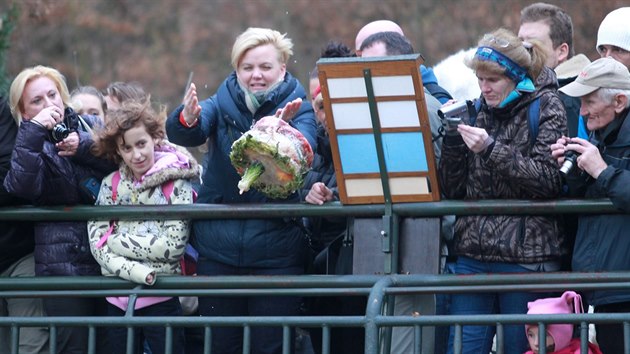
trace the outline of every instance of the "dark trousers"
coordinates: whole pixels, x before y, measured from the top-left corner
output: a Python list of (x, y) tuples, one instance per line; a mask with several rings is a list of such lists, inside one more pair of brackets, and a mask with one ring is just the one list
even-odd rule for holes
[[(146, 342), (152, 354), (160, 354), (165, 353), (166, 328), (162, 326), (146, 326), (142, 327), (135, 327), (134, 332), (134, 353), (143, 354), (143, 347)], [(174, 316), (181, 316), (182, 312), (181, 305), (178, 298), (174, 297), (164, 302), (159, 303), (140, 309), (134, 311), (135, 317)], [(125, 354), (127, 342), (127, 328), (123, 327), (109, 327), (107, 331), (110, 342), (110, 353), (115, 354)], [(185, 342), (184, 329), (175, 327), (172, 330), (173, 338), (172, 345), (173, 343), (172, 354), (180, 354), (184, 353)], [(108, 304), (108, 316), (123, 316), (126, 312), (113, 305)]]
[[(312, 307), (307, 310), (309, 315), (322, 316), (364, 316), (366, 309), (367, 298), (363, 296), (337, 296), (332, 297), (321, 297), (313, 299), (311, 302)], [(364, 353), (365, 330), (361, 327), (331, 327), (330, 332), (330, 352), (333, 354), (359, 354)], [(307, 327), (311, 340), (314, 352), (318, 354), (322, 352), (323, 347), (322, 342), (323, 333), (321, 327)]]
[[(102, 316), (106, 314), (106, 301), (101, 298), (58, 298), (43, 298), (44, 306), (47, 316), (51, 317), (60, 316)], [(79, 326), (77, 327), (58, 327), (57, 332), (56, 344), (57, 346), (57, 354), (83, 354), (87, 352), (88, 348), (88, 326)], [(96, 343), (97, 353), (109, 353), (106, 349), (108, 341), (104, 328), (98, 328), (96, 335)]]
[[(203, 316), (296, 316), (300, 314), (300, 306), (301, 298), (294, 296), (231, 296), (229, 297), (199, 297), (199, 314)], [(235, 267), (200, 258), (197, 265), (197, 275), (298, 275), (303, 274), (304, 266), (280, 268), (255, 268)], [(282, 338), (283, 330), (281, 326), (267, 327), (251, 326), (251, 354), (267, 354), (282, 353)], [(242, 354), (243, 327), (212, 327), (212, 354)], [(293, 346), (296, 331), (292, 330), (289, 343)]]
[[(602, 353), (624, 353), (624, 340), (623, 323), (605, 323), (603, 324), (596, 324), (596, 336), (598, 345)], [(630, 302), (620, 302), (622, 303), (617, 303), (595, 306), (594, 313), (621, 313), (630, 312)]]

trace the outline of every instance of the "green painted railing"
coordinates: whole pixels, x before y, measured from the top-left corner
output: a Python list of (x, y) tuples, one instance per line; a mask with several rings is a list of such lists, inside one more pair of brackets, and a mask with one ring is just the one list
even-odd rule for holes
[[(415, 335), (414, 353), (420, 353), (422, 332), (427, 327), (453, 325), (458, 330), (456, 338), (461, 340), (461, 326), (469, 324), (496, 324), (498, 328), (498, 353), (502, 352), (502, 326), (507, 323), (538, 323), (541, 327), (554, 322), (578, 323), (582, 325), (581, 337), (584, 346), (587, 336), (587, 323), (623, 323), (626, 329), (626, 353), (630, 354), (630, 314), (596, 314), (540, 316), (521, 315), (451, 316), (387, 316), (386, 303), (398, 295), (411, 294), (461, 293), (485, 291), (546, 291), (610, 289), (626, 290), (630, 289), (630, 272), (615, 273), (547, 273), (543, 274), (454, 276), (450, 275), (404, 275), (374, 276), (358, 275), (333, 276), (215, 277), (160, 277), (153, 287), (148, 288), (114, 278), (98, 277), (60, 277), (0, 278), (0, 298), (67, 296), (103, 297), (108, 296), (202, 296), (296, 295), (303, 296), (367, 296), (368, 304), (364, 316), (232, 317), (32, 317), (26, 318), (0, 317), (0, 326), (11, 327), (13, 337), (17, 338), (19, 328), (27, 326), (48, 326), (54, 335), (57, 326), (74, 325), (90, 327), (91, 339), (90, 353), (94, 353), (95, 327), (157, 325), (169, 327), (203, 327), (205, 347), (203, 353), (209, 353), (213, 326), (242, 326), (247, 342), (250, 327), (266, 325), (283, 327), (285, 335), (283, 352), (289, 353), (289, 329), (295, 327), (319, 327), (323, 329), (323, 351), (329, 353), (330, 329), (336, 327), (361, 327), (365, 329), (365, 352), (372, 354), (380, 353), (382, 347), (383, 329), (399, 326), (413, 326)], [(164, 207), (144, 206), (122, 207), (25, 207), (0, 209), (0, 220), (59, 221), (63, 220), (177, 218), (199, 219), (292, 217), (337, 215), (381, 218), (385, 211), (384, 205), (343, 205), (331, 203), (324, 206), (285, 204), (245, 205), (210, 205), (200, 204)], [(400, 217), (437, 217), (443, 215), (595, 213), (619, 213), (609, 200), (568, 200), (546, 201), (487, 200), (473, 202), (459, 201), (395, 204), (391, 207), (393, 214)], [(11, 353), (18, 352), (15, 345)]]
[[(0, 208), (0, 220), (57, 221), (101, 219), (113, 219), (183, 218), (194, 219), (260, 218), (313, 216), (380, 217), (384, 215), (385, 209), (384, 204), (362, 205), (342, 205), (338, 202), (332, 202), (321, 206), (302, 204), (244, 204), (240, 205), (208, 204), (173, 205), (166, 208), (162, 206), (71, 206)], [(507, 214), (547, 214), (570, 213), (593, 213), (606, 214), (619, 212), (608, 199), (578, 200), (570, 199), (547, 201), (507, 200), (461, 201), (452, 200), (437, 202), (393, 204), (393, 213), (402, 217), (412, 216), (417, 217), (436, 217), (444, 215)]]

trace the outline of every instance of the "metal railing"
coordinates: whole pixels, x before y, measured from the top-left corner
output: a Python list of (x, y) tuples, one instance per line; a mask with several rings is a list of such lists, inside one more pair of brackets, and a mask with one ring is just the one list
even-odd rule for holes
[[(240, 296), (261, 295), (284, 296), (365, 296), (369, 300), (364, 316), (231, 317), (133, 317), (130, 313), (124, 317), (0, 317), (0, 327), (11, 327), (13, 339), (17, 339), (21, 327), (45, 326), (50, 328), (53, 337), (58, 326), (86, 326), (90, 328), (90, 354), (95, 352), (96, 327), (158, 325), (167, 327), (167, 343), (173, 327), (203, 327), (204, 353), (210, 353), (213, 326), (238, 326), (243, 328), (245, 351), (251, 346), (249, 333), (253, 326), (281, 326), (284, 333), (283, 353), (290, 353), (290, 329), (297, 327), (320, 327), (323, 333), (322, 346), (324, 353), (330, 353), (330, 330), (337, 327), (360, 327), (365, 329), (365, 353), (376, 354), (383, 349), (383, 331), (393, 327), (410, 326), (414, 328), (414, 352), (420, 354), (422, 331), (428, 327), (454, 325), (457, 331), (456, 340), (461, 340), (461, 326), (472, 324), (497, 325), (498, 341), (497, 353), (502, 353), (502, 325), (507, 324), (538, 323), (542, 330), (549, 323), (576, 323), (581, 325), (582, 346), (586, 343), (587, 323), (624, 323), (626, 346), (625, 353), (630, 354), (630, 314), (530, 315), (498, 315), (452, 316), (425, 315), (415, 316), (388, 316), (386, 309), (396, 295), (411, 294), (464, 293), (487, 291), (510, 291), (518, 287), (518, 291), (546, 291), (610, 289), (627, 290), (630, 286), (630, 273), (547, 273), (543, 274), (454, 276), (450, 275), (396, 275), (296, 276), (254, 277), (250, 276), (190, 277), (168, 276), (159, 278), (154, 286), (149, 288), (114, 278), (104, 277), (60, 277), (0, 278), (0, 298), (70, 296), (75, 297), (138, 296)], [(260, 218), (336, 215), (341, 216), (383, 217), (384, 205), (361, 205), (343, 206), (337, 203), (326, 206), (267, 204), (263, 208), (259, 205), (208, 205), (200, 204), (171, 206), (167, 208), (150, 206), (110, 207), (25, 207), (0, 209), (0, 220), (45, 220), (134, 219), (167, 218), (210, 219), (255, 217)], [(493, 200), (475, 202), (453, 201), (422, 203), (394, 204), (392, 209), (395, 217), (435, 217), (443, 215), (506, 214), (619, 213), (609, 200), (572, 200), (536, 201)], [(459, 349), (460, 341), (456, 341), (456, 354)], [(11, 353), (18, 352), (15, 344)]]

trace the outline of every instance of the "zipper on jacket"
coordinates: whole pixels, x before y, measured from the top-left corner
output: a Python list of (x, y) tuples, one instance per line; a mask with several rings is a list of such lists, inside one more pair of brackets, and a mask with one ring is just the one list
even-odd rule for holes
[(526, 234), (525, 219), (526, 216), (522, 216), (519, 220), (519, 240), (520, 244), (515, 246), (520, 248), (523, 244), (525, 239)]
[(485, 259), (485, 253), (483, 239), (483, 232), (487, 220), (487, 216), (483, 216), (483, 220), (480, 225), (478, 231), (478, 236), (477, 234), (478, 241), (479, 253), (481, 257), (481, 261), (483, 262), (487, 261)]

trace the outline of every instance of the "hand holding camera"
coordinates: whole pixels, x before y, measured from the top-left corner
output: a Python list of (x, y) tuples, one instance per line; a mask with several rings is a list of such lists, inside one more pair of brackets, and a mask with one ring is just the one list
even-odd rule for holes
[(474, 103), (469, 100), (462, 101), (450, 101), (440, 108), (437, 113), (444, 122), (447, 135), (457, 135), (457, 126), (460, 124), (469, 124), (471, 115), (476, 113)]
[(63, 121), (63, 111), (58, 107), (54, 106), (50, 106), (43, 109), (35, 116), (30, 120), (33, 122), (49, 130), (53, 128), (57, 123)]
[(574, 151), (572, 150), (567, 150), (564, 155), (564, 160), (560, 168), (560, 173), (564, 175), (565, 176), (569, 175), (577, 165), (577, 159), (579, 155)]
[(552, 153), (552, 157), (556, 158), (561, 164), (560, 172), (565, 175), (569, 174), (577, 167), (596, 179), (608, 165), (603, 159), (597, 147), (585, 139), (577, 138), (569, 138), (563, 137), (555, 144), (551, 145)]
[(72, 156), (76, 154), (79, 144), (79, 136), (77, 132), (79, 128), (79, 118), (76, 112), (69, 107), (65, 109), (63, 121), (57, 123), (51, 131), (51, 140), (56, 143), (56, 146), (59, 150), (59, 156)]
[(76, 132), (78, 128), (78, 116), (74, 110), (69, 107), (65, 109), (63, 116), (63, 120), (59, 121), (52, 127), (51, 132), (51, 138), (53, 142), (57, 143), (61, 142), (69, 136), (71, 132)]
[(574, 150), (568, 149), (568, 145), (571, 141), (571, 138), (566, 137), (562, 136), (555, 144), (550, 145), (551, 153), (552, 157), (557, 161), (560, 167), (559, 170), (561, 174), (565, 177), (574, 171), (577, 166), (577, 159), (580, 154)]

